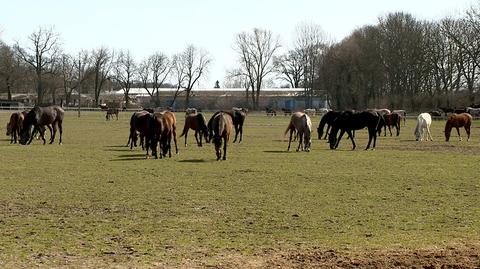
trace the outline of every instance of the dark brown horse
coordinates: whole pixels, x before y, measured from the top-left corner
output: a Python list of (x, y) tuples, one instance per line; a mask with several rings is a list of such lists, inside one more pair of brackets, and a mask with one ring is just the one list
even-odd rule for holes
[[(213, 141), (215, 148), (217, 159), (217, 161), (221, 159), (226, 160), (227, 158), (227, 146), (231, 132), (233, 128), (233, 121), (231, 115), (228, 113), (223, 112), (219, 112), (213, 117), (212, 122), (212, 127), (211, 131), (213, 132)], [(222, 145), (222, 139), (223, 141), (223, 159), (222, 157), (222, 153), (221, 149)]]
[(150, 147), (152, 154), (152, 155), (156, 160), (158, 157), (157, 151), (158, 145), (159, 143), (160, 145), (160, 158), (164, 157), (163, 156), (162, 151), (162, 143), (161, 143), (164, 130), (162, 117), (157, 117), (157, 116), (153, 114), (149, 114), (148, 123), (148, 127), (146, 133), (146, 147), (147, 149), (146, 158), (148, 158), (148, 150)]
[(464, 127), (467, 134), (467, 142), (470, 138), (470, 129), (472, 120), (472, 116), (470, 114), (466, 113), (462, 113), (460, 114), (453, 114), (449, 116), (445, 126), (445, 133), (446, 141), (449, 141), (450, 136), (452, 127), (456, 128), (459, 138), (460, 142), (462, 139), (460, 135), (459, 127)]
[(134, 112), (131, 117), (130, 124), (130, 128), (129, 139), (126, 146), (130, 146), (130, 149), (137, 146), (138, 134), (140, 135), (140, 144), (143, 150), (144, 148), (144, 138), (148, 130), (150, 121), (150, 113), (147, 111), (141, 110), (143, 111)]
[(45, 145), (46, 141), (44, 137), (43, 126), (47, 126), (49, 129), (51, 134), (50, 143), (51, 145), (54, 141), (56, 133), (58, 126), (59, 132), (59, 144), (62, 144), (62, 125), (64, 117), (64, 111), (61, 107), (57, 106), (40, 107), (36, 106), (27, 113), (23, 122), (23, 126), (20, 132), (20, 143), (24, 145), (28, 143), (29, 145), (34, 137), (32, 134), (32, 125), (33, 127), (33, 133), (39, 132)]
[(178, 154), (178, 151), (176, 135), (176, 118), (174, 113), (170, 111), (166, 111), (162, 112), (157, 112), (153, 114), (157, 117), (162, 120), (163, 128), (163, 133), (162, 131), (160, 142), (161, 154), (165, 157), (168, 151), (169, 157), (171, 157), (171, 141), (173, 138), (175, 145), (175, 153)]
[[(345, 111), (335, 119), (329, 137), (330, 149), (335, 149), (337, 148), (342, 137), (345, 132), (350, 136), (352, 144), (352, 150), (356, 149), (356, 145), (353, 136), (351, 132), (354, 130), (359, 130), (367, 127), (369, 136), (368, 143), (366, 149), (367, 151), (370, 147), (373, 139), (373, 145), (372, 149), (374, 149), (376, 145), (376, 140), (378, 127), (381, 120), (381, 116), (377, 112), (369, 111), (357, 112)], [(340, 129), (340, 133), (337, 139), (337, 134)]]
[(392, 114), (387, 114), (383, 115), (383, 121), (380, 121), (380, 123), (378, 127), (378, 135), (380, 135), (382, 126), (384, 129), (384, 136), (386, 136), (386, 129), (388, 126), (389, 133), (390, 131), (390, 136), (392, 136), (391, 126), (395, 127), (396, 131), (396, 136), (399, 136), (400, 132), (401, 121), (401, 117), (399, 114), (395, 113), (390, 113)]
[(202, 148), (202, 134), (204, 137), (206, 142), (208, 143), (209, 141), (209, 129), (208, 129), (205, 117), (202, 113), (196, 113), (192, 114), (188, 114), (186, 115), (184, 128), (180, 137), (185, 136), (185, 146), (187, 146), (187, 142), (188, 130), (191, 129), (195, 131), (194, 135), (198, 146)]
[(118, 108), (108, 108), (106, 112), (106, 120), (109, 120), (111, 118), (113, 119), (114, 114), (115, 115), (117, 120), (118, 120), (119, 110)]

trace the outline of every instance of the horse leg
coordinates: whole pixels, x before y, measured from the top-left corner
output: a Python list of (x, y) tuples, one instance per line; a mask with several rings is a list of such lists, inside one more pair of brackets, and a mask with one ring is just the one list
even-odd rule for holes
[(332, 127), (329, 125), (327, 125), (325, 136), (324, 135), (323, 140), (326, 140), (330, 129)]
[[(368, 150), (370, 147), (372, 140), (375, 137), (376, 138), (375, 131), (375, 129), (374, 128), (370, 128), (368, 129), (369, 137), (369, 138), (366, 149), (364, 150)], [(374, 143), (373, 148), (375, 147), (376, 139), (375, 140)]]
[(195, 131), (194, 136), (196, 140), (197, 144), (197, 146), (201, 147), (199, 146), (201, 146), (201, 142), (200, 144), (198, 137), (198, 132), (200, 131)]
[(289, 143), (288, 146), (287, 151), (291, 150), (290, 149), (292, 139), (293, 129), (290, 129)]
[[(173, 138), (175, 145), (175, 154), (178, 154), (177, 140), (176, 137), (176, 129), (174, 125), (172, 133), (173, 134)], [(170, 142), (171, 144), (171, 141)]]
[(427, 128), (427, 138), (428, 140), (428, 136), (432, 142), (433, 140), (433, 139), (431, 135), (430, 128), (427, 126), (426, 130)]
[[(336, 143), (335, 147), (334, 147), (335, 149), (338, 148), (339, 144), (340, 141), (345, 132), (345, 130), (343, 129), (341, 129), (339, 136)], [(354, 146), (353, 150), (355, 148), (355, 144)], [(352, 142), (354, 145), (353, 139)]]
[(62, 143), (62, 135), (63, 131), (62, 122), (58, 122), (59, 138), (59, 145), (63, 144)]
[(302, 146), (303, 138), (303, 132), (299, 132), (301, 131), (297, 132), (297, 136), (299, 137), (299, 143), (296, 151), (298, 152), (301, 149), (303, 152), (303, 144)]
[(50, 140), (50, 144), (53, 144), (57, 129), (55, 122), (53, 125), (52, 123), (52, 130), (53, 128), (52, 133), (52, 135)]
[(235, 143), (237, 141), (238, 133), (239, 129), (238, 131), (238, 126), (236, 125), (234, 125), (235, 129), (235, 137), (232, 143)]
[(185, 147), (187, 147), (187, 142), (188, 130), (183, 132), (185, 133)]
[(460, 128), (456, 127), (457, 133), (458, 133), (459, 141), (463, 141), (462, 140), (459, 129)]
[(465, 130), (467, 134), (467, 141), (469, 141), (470, 137), (470, 126), (465, 126)]
[(390, 136), (392, 136), (391, 126), (389, 125), (388, 124), (389, 133), (390, 131)]
[(225, 135), (223, 138), (224, 142), (223, 149), (223, 158), (221, 159), (226, 160), (227, 158), (227, 139), (228, 135)]
[(240, 136), (239, 143), (242, 141), (243, 135), (243, 124), (239, 126), (239, 130)]

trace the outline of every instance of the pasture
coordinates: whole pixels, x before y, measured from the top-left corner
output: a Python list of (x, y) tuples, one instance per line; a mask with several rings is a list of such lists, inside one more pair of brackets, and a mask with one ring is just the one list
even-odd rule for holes
[[(57, 267), (187, 267), (294, 267), (303, 268), (325, 266), (353, 267), (358, 266), (432, 266), (447, 265), (480, 266), (480, 122), (473, 121), (471, 141), (459, 140), (454, 130), (450, 142), (445, 142), (443, 130), (446, 121), (433, 121), (432, 127), (433, 142), (415, 142), (413, 132), (415, 121), (410, 118), (398, 137), (379, 137), (375, 151), (364, 151), (368, 136), (366, 130), (356, 131), (357, 150), (351, 151), (351, 144), (345, 135), (336, 151), (330, 150), (326, 141), (317, 139), (316, 130), (320, 117), (312, 117), (314, 127), (311, 152), (287, 152), (288, 138), (283, 135), (290, 117), (250, 113), (246, 118), (242, 144), (229, 144), (227, 161), (217, 161), (212, 143), (197, 147), (191, 130), (186, 149), (183, 138), (178, 138), (179, 155), (169, 159), (147, 160), (139, 147), (131, 151), (125, 146), (128, 139), (130, 113), (120, 112), (119, 119), (106, 121), (104, 112), (83, 112), (79, 119), (74, 111), (65, 113), (63, 144), (43, 145), (37, 140), (28, 146), (12, 145), (5, 135), (5, 125), (10, 112), (0, 112), (2, 138), (0, 142), (0, 268)], [(184, 113), (177, 114), (177, 135), (181, 133), (184, 122)]]

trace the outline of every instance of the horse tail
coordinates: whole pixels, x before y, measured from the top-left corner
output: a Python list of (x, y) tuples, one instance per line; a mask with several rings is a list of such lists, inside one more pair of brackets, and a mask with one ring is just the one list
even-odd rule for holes
[(188, 116), (185, 121), (185, 124), (182, 132), (180, 136), (178, 137), (183, 137), (187, 132), (189, 128), (189, 124), (188, 120), (189, 122)]
[(295, 128), (292, 121), (291, 120), (286, 130), (285, 131), (284, 136), (286, 136), (288, 132), (294, 129), (295, 129)]

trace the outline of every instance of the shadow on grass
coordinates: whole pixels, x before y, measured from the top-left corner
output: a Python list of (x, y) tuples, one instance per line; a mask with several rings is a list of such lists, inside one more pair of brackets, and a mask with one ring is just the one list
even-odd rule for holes
[(201, 163), (212, 162), (212, 160), (198, 159), (189, 159), (185, 160), (180, 160), (177, 162), (186, 163)]
[(129, 161), (140, 160), (144, 160), (146, 159), (146, 155), (144, 154), (123, 154), (125, 155), (120, 155), (115, 159), (109, 160), (112, 161)]
[(266, 150), (262, 152), (267, 153), (272, 153), (283, 154), (287, 154), (292, 152), (296, 152), (294, 151), (278, 150)]

